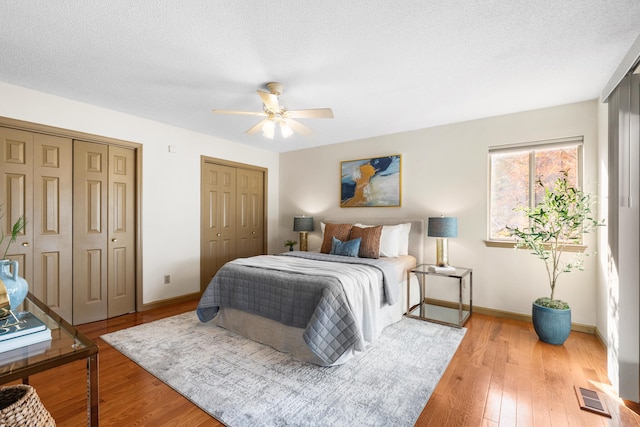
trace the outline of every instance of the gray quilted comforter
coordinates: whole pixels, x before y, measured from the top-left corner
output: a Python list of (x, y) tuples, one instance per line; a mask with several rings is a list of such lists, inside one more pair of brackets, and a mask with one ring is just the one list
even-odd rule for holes
[[(230, 307), (268, 318), (286, 325), (305, 329), (303, 336), (311, 351), (327, 363), (333, 363), (346, 351), (354, 347), (362, 338), (360, 328), (347, 299), (340, 274), (329, 270), (341, 271), (344, 266), (325, 263), (354, 264), (354, 268), (362, 269), (364, 265), (372, 267), (376, 270), (376, 275), (382, 277), (381, 290), (383, 296), (381, 300), (392, 306), (397, 302), (399, 294), (392, 266), (384, 261), (304, 252), (289, 252), (276, 256), (261, 256), (231, 261), (223, 266), (212, 280), (203, 294), (197, 309), (197, 315), (202, 322), (209, 321), (217, 315), (220, 307)], [(303, 258), (320, 262), (321, 268), (314, 268), (314, 264), (302, 262), (303, 266), (299, 269), (298, 262), (288, 257)], [(287, 264), (296, 264), (295, 270)]]

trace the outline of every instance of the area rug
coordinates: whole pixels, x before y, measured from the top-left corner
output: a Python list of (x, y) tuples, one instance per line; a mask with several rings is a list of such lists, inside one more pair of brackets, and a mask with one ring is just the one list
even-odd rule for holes
[(404, 318), (399, 322), (386, 328), (380, 338), (365, 351), (345, 364), (334, 367), (321, 367), (307, 363), (209, 323), (200, 323), (194, 311), (104, 335), (105, 341), (218, 420), (231, 427), (256, 426), (413, 426), (452, 358), (466, 331), (410, 318)]

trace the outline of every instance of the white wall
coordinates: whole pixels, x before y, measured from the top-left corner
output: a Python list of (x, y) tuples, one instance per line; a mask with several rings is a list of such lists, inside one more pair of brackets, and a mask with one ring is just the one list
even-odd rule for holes
[[(285, 153), (280, 157), (280, 212), (281, 242), (297, 235), (292, 230), (292, 216), (302, 213), (312, 215), (318, 220), (324, 217), (339, 218), (371, 217), (425, 218), (442, 214), (458, 217), (458, 238), (449, 240), (450, 264), (474, 268), (474, 305), (530, 315), (532, 300), (550, 293), (543, 263), (525, 250), (486, 247), (487, 201), (487, 149), (492, 146), (580, 135), (584, 136), (585, 158), (584, 187), (587, 192), (597, 193), (598, 186), (597, 143), (598, 106), (596, 100), (580, 103), (454, 124)], [(381, 156), (402, 154), (402, 206), (398, 208), (340, 208), (340, 161)], [(596, 322), (596, 258), (590, 256), (586, 261), (586, 271), (561, 276), (555, 297), (569, 301), (572, 308), (573, 322), (594, 326)], [(427, 238), (425, 244), (425, 262), (435, 262), (435, 239)], [(310, 250), (320, 246), (320, 232), (316, 229), (309, 237)], [(586, 242), (592, 251), (596, 251), (596, 234), (587, 235)]]
[[(279, 158), (278, 154), (219, 139), (161, 123), (0, 82), (0, 116), (139, 143), (143, 145), (142, 189), (142, 239), (143, 303), (149, 303), (192, 293), (199, 292), (200, 226), (200, 155), (255, 165), (268, 169), (268, 245), (271, 252), (278, 235), (278, 181)], [(171, 274), (171, 284), (164, 285), (163, 275)], [(176, 153), (168, 153), (168, 145), (176, 146)]]
[[(459, 220), (459, 238), (449, 240), (450, 263), (474, 268), (474, 304), (495, 309), (528, 314), (532, 300), (549, 292), (542, 263), (525, 251), (485, 247), (487, 212), (487, 148), (491, 146), (577, 135), (585, 136), (585, 190), (596, 193), (597, 189), (597, 102), (592, 101), (408, 132), (281, 154), (260, 150), (160, 123), (34, 91), (0, 82), (0, 116), (131, 141), (143, 144), (143, 198), (142, 202), (143, 268), (143, 302), (148, 303), (199, 291), (199, 182), (200, 156), (204, 155), (261, 166), (269, 169), (268, 206), (268, 252), (282, 251), (284, 240), (298, 237), (291, 229), (293, 215), (304, 213), (322, 217), (379, 217), (383, 216), (421, 218), (443, 214), (457, 216)], [(339, 208), (339, 161), (388, 155), (402, 154), (402, 208)], [(596, 326), (596, 258), (587, 259), (586, 271), (561, 278), (556, 296), (571, 303), (574, 322)], [(433, 262), (435, 257), (435, 241), (426, 238), (425, 262)], [(310, 234), (310, 248), (320, 246), (319, 230)], [(164, 274), (171, 274), (173, 284), (163, 285)], [(595, 250), (595, 235), (589, 235), (586, 242)], [(168, 153), (168, 145), (176, 146), (176, 153)]]

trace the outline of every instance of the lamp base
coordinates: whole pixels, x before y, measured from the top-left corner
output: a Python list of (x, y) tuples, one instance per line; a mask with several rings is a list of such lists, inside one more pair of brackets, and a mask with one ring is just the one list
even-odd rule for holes
[(440, 267), (444, 267), (448, 266), (448, 239), (444, 238), (436, 238), (436, 265)]
[(301, 231), (300, 234), (300, 250), (303, 251), (308, 251), (308, 232), (306, 231)]

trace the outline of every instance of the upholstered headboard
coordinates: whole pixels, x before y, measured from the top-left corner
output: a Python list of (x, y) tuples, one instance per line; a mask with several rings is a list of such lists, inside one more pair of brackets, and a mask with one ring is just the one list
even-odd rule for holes
[(411, 228), (409, 236), (409, 254), (415, 257), (418, 264), (424, 263), (423, 262), (425, 235), (424, 220), (422, 219), (375, 218), (363, 218), (335, 219), (332, 218), (328, 219), (323, 219), (322, 222), (327, 223), (346, 223), (351, 224), (360, 223), (370, 225), (394, 225), (407, 223), (411, 223)]

